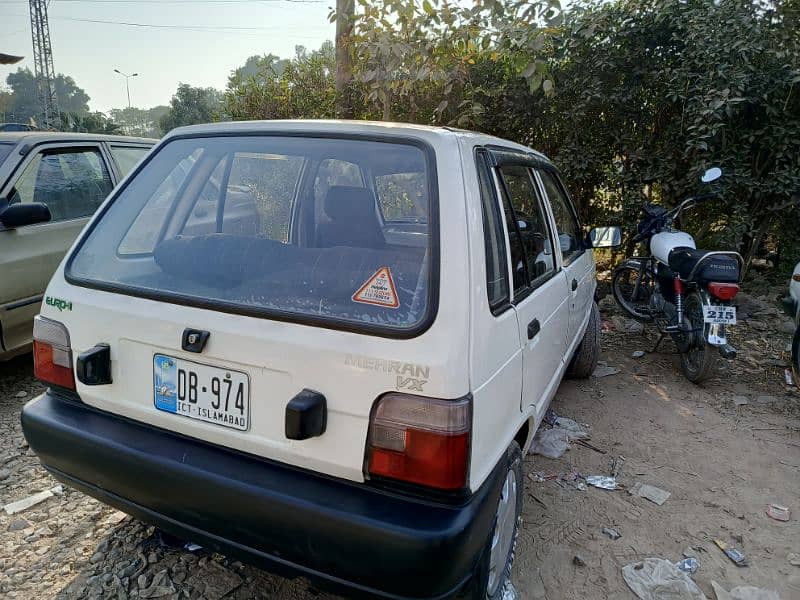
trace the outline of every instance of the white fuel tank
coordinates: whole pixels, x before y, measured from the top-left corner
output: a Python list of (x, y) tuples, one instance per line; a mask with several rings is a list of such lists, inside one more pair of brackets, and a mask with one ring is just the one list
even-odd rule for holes
[(650, 249), (653, 256), (662, 263), (668, 264), (668, 259), (671, 249), (678, 247), (685, 247), (696, 248), (695, 242), (692, 236), (687, 233), (679, 231), (673, 231), (671, 232), (661, 232), (652, 236), (650, 243)]

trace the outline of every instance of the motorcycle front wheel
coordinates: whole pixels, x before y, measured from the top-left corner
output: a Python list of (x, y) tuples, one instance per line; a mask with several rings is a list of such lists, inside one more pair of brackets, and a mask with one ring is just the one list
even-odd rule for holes
[(698, 292), (693, 292), (686, 297), (684, 305), (684, 318), (689, 327), (686, 332), (677, 335), (689, 336), (687, 350), (681, 353), (681, 368), (684, 375), (691, 382), (697, 384), (708, 378), (714, 370), (719, 353), (717, 348), (708, 344), (705, 331), (705, 325), (703, 316), (702, 299)]
[(652, 322), (653, 318), (650, 312), (650, 300), (652, 293), (652, 284), (651, 277), (643, 260), (637, 264), (636, 259), (631, 259), (618, 266), (614, 271), (612, 277), (612, 293), (618, 305), (633, 318), (642, 322)]

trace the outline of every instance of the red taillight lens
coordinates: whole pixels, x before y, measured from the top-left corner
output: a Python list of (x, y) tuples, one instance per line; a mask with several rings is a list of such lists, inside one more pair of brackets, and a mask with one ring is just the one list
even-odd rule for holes
[(41, 382), (75, 390), (75, 385), (72, 364), (72, 356), (70, 348), (69, 333), (63, 324), (37, 315), (34, 321), (33, 341), (34, 347), (34, 374)]
[(707, 287), (709, 292), (715, 297), (724, 301), (730, 300), (736, 296), (740, 289), (738, 284), (728, 283), (722, 283), (710, 282)]
[(380, 399), (371, 420), (368, 441), (368, 475), (379, 476), (446, 490), (454, 490), (466, 487), (469, 456), (471, 421), (471, 403), (470, 399), (454, 400), (444, 400), (394, 393), (390, 393)]

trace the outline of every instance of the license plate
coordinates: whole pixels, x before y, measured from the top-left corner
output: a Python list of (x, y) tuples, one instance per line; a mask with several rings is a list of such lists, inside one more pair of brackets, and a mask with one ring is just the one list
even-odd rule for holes
[(195, 419), (243, 431), (249, 429), (249, 378), (246, 373), (197, 363), (160, 354), (155, 354), (153, 361), (154, 402), (157, 409)]
[(736, 308), (732, 306), (720, 306), (713, 305), (709, 306), (703, 306), (704, 320), (705, 323), (715, 324), (734, 325), (736, 324)]

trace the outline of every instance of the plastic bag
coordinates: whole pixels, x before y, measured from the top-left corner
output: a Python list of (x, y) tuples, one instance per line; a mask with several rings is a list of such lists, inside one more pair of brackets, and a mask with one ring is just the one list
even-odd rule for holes
[(732, 589), (728, 592), (723, 588), (716, 581), (712, 580), (711, 585), (718, 600), (780, 600), (779, 596), (776, 592), (750, 586), (738, 586)]
[(672, 600), (709, 600), (687, 574), (681, 571), (672, 562), (659, 558), (647, 558), (642, 561), (629, 564), (622, 568), (622, 575), (629, 588), (642, 600), (662, 600), (668, 598)]
[(555, 459), (560, 458), (569, 447), (569, 435), (566, 429), (555, 428), (550, 429), (539, 429), (536, 434), (531, 445), (530, 452), (534, 454), (539, 454), (546, 457)]

